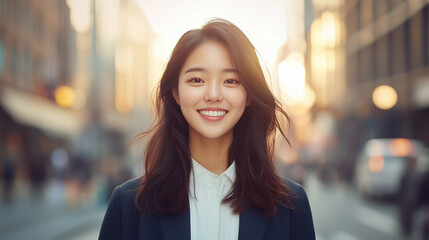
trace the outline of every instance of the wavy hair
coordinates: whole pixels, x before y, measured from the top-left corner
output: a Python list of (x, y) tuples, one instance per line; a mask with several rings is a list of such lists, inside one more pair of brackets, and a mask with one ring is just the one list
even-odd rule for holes
[(279, 204), (291, 208), (290, 191), (277, 174), (274, 167), (274, 142), (277, 129), (289, 144), (282, 119), (290, 124), (290, 118), (273, 95), (268, 86), (262, 70), (254, 47), (246, 36), (237, 26), (223, 19), (215, 19), (210, 21), (200, 29), (191, 30), (185, 33), (178, 41), (171, 55), (157, 89), (156, 102), (157, 119), (151, 130), (138, 134), (131, 143), (138, 141), (145, 137), (150, 136), (145, 152), (145, 173), (142, 179), (135, 199), (135, 203), (138, 209), (153, 214), (177, 214), (185, 212), (189, 206), (189, 183), (192, 166), (191, 156), (188, 144), (188, 124), (181, 112), (180, 107), (173, 98), (172, 90), (178, 87), (179, 74), (187, 58), (193, 50), (203, 43), (209, 41), (217, 41), (222, 44), (228, 49), (233, 64), (251, 102), (246, 108), (242, 116), (233, 129), (233, 140), (228, 152), (228, 163), (236, 162), (236, 179), (230, 192), (222, 201), (230, 205), (234, 213), (239, 214), (251, 207), (259, 207), (265, 209), (267, 216), (275, 215)]

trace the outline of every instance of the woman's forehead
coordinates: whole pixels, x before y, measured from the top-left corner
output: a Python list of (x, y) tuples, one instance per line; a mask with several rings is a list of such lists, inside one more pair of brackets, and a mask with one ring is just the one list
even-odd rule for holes
[(182, 68), (181, 74), (193, 71), (191, 69), (201, 69), (209, 71), (214, 70), (228, 72), (235, 72), (235, 69), (231, 60), (231, 55), (227, 48), (222, 44), (216, 41), (208, 41), (201, 44), (192, 51), (187, 58)]

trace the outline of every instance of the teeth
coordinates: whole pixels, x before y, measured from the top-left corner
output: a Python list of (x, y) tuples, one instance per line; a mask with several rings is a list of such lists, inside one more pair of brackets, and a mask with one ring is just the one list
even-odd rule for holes
[(222, 116), (226, 114), (226, 111), (207, 111), (204, 110), (200, 111), (201, 114), (212, 117)]

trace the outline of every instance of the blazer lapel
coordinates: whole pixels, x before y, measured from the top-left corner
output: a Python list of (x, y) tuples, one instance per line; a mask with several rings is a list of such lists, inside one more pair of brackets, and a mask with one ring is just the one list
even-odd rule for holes
[(266, 213), (263, 209), (254, 207), (249, 209), (240, 215), (239, 226), (239, 233), (238, 240), (263, 240), (264, 236), (268, 222), (268, 218), (266, 217)]
[(190, 214), (189, 207), (188, 209), (184, 214), (178, 215), (166, 215), (161, 217), (160, 220), (162, 230), (163, 238), (165, 240), (175, 240), (177, 239), (190, 240)]

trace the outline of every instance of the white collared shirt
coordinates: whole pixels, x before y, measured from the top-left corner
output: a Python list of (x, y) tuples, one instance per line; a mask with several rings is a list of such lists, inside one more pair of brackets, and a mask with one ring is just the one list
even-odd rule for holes
[(191, 240), (234, 240), (238, 239), (239, 221), (239, 215), (233, 213), (230, 206), (221, 203), (232, 187), (235, 177), (235, 161), (229, 167), (229, 168), (219, 175), (214, 174), (206, 169), (193, 159), (193, 169), (191, 173), (189, 202), (190, 208)]

